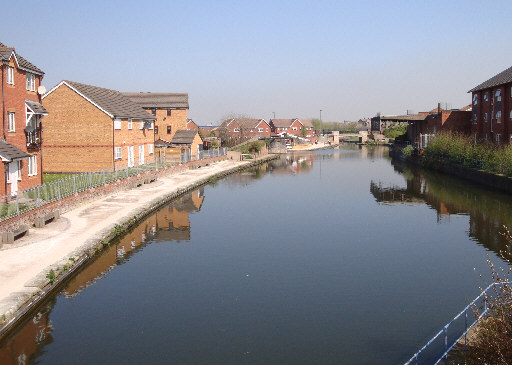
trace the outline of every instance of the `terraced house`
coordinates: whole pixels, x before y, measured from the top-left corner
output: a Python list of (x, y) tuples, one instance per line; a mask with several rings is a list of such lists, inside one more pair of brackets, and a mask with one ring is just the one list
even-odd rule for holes
[(471, 132), (476, 140), (490, 140), (497, 143), (508, 142), (512, 142), (512, 67), (511, 67), (492, 77), (469, 91), (472, 93), (472, 125)]
[(43, 165), (45, 172), (59, 173), (96, 171), (107, 170), (112, 171), (152, 162), (154, 158), (154, 139), (155, 134), (153, 130), (155, 117), (141, 107), (119, 91), (107, 89), (70, 81), (62, 81), (43, 96), (43, 105), (49, 113), (45, 120), (45, 128), (43, 132), (43, 137), (45, 141), (45, 160)]
[(271, 129), (270, 125), (263, 119), (247, 118), (232, 118), (224, 121), (218, 128), (221, 138), (231, 138), (237, 140), (246, 140), (251, 138), (264, 137), (270, 137)]
[(303, 137), (312, 140), (315, 138), (314, 127), (312, 123), (309, 119), (301, 119), (294, 118), (290, 119), (271, 119), (270, 124), (273, 133), (278, 134), (284, 135), (285, 134)]
[(1, 107), (2, 123), (2, 134), (0, 138), (0, 157), (2, 162), (0, 166), (0, 195), (11, 196), (17, 195), (18, 191), (42, 184), (42, 174), (41, 170), (42, 160), (42, 149), (41, 126), (42, 116), (47, 115), (47, 111), (41, 106), (41, 81), (44, 76), (44, 72), (17, 53), (13, 47), (7, 47), (0, 42), (0, 57), (2, 72), (2, 85), (1, 89), (2, 97)]

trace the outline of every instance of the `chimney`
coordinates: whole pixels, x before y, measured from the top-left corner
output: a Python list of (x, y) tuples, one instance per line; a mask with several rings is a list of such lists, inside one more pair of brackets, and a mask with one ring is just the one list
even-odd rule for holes
[(441, 110), (441, 103), (438, 103), (438, 114), (440, 114)]

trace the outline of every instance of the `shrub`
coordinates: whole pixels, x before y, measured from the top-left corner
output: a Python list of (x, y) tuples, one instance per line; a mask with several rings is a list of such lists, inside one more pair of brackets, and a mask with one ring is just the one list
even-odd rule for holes
[(403, 155), (407, 158), (411, 157), (414, 150), (414, 148), (410, 145), (407, 146), (402, 149), (402, 151)]

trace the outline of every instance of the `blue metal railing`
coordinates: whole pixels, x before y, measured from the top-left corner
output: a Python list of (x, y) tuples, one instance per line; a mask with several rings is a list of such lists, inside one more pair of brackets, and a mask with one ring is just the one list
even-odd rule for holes
[[(444, 359), (446, 360), (449, 353), (464, 336), (464, 344), (467, 344), (467, 334), (483, 316), (487, 314), (489, 309), (487, 303), (488, 291), (495, 288), (497, 286), (510, 285), (512, 282), (507, 281), (505, 282), (496, 282), (491, 284), (477, 297), (449, 322), (435, 335), (416, 353), (403, 365), (415, 364), (419, 364), (420, 359), (420, 355), (428, 351), (429, 348), (435, 346), (435, 342), (439, 339), (443, 340), (442, 350), (443, 352), (440, 357), (431, 354), (428, 360), (433, 358), (435, 362), (431, 362), (437, 365)], [(450, 326), (454, 324), (457, 320), (463, 318), (464, 320), (464, 329), (460, 335), (451, 341), (449, 346), (448, 335), (448, 330)], [(483, 304), (483, 311), (476, 316), (472, 322), (468, 325), (468, 310), (471, 314), (475, 314), (474, 309), (478, 309), (478, 307), (482, 307)]]

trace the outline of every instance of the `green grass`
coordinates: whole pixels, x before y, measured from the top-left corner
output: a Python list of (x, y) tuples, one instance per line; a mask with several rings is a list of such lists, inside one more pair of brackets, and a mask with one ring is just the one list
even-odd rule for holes
[(426, 164), (442, 159), (470, 168), (475, 168), (485, 170), (491, 172), (504, 174), (512, 176), (512, 149), (510, 145), (499, 145), (492, 143), (475, 143), (471, 137), (463, 135), (448, 133), (440, 133), (433, 138), (429, 143), (424, 153), (424, 160)]
[(73, 174), (54, 174), (46, 173), (44, 174), (43, 175), (43, 182), (46, 183), (47, 183), (61, 179), (71, 176)]

